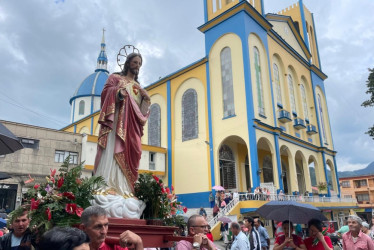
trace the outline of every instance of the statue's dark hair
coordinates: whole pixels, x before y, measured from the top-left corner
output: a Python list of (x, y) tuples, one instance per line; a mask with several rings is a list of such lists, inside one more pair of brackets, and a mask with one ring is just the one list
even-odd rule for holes
[(85, 243), (89, 243), (90, 240), (87, 234), (81, 230), (77, 228), (71, 227), (56, 227), (43, 234), (40, 241), (38, 250), (51, 250), (49, 249), (58, 250), (72, 250), (76, 247), (81, 245)]
[[(125, 61), (123, 70), (120, 72), (115, 72), (115, 74), (120, 74), (118, 75), (126, 76), (128, 72), (129, 68), (129, 65), (132, 59), (137, 56), (140, 57), (141, 61), (141, 65), (143, 61), (141, 54), (137, 53), (133, 52), (135, 53), (131, 53), (126, 57), (126, 61)], [(135, 75), (135, 79), (134, 79), (137, 83), (138, 81), (138, 75)]]

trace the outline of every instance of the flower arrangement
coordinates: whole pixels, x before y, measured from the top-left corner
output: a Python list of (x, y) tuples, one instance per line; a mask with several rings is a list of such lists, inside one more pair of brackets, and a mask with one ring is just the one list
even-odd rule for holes
[(187, 208), (182, 206), (180, 202), (177, 201), (177, 197), (174, 192), (172, 185), (171, 188), (164, 186), (163, 181), (156, 176), (149, 173), (144, 174), (140, 174), (138, 180), (135, 184), (134, 189), (134, 193), (136, 197), (146, 203), (146, 207), (143, 213), (143, 219), (159, 219), (164, 220), (164, 224), (174, 224), (175, 219), (171, 219), (177, 214), (184, 212), (187, 212)]
[[(69, 158), (67, 158), (57, 173), (56, 169), (50, 171), (50, 175), (46, 177), (46, 183), (36, 183), (33, 187), (29, 189), (25, 197), (28, 202), (24, 205), (30, 209), (29, 215), (31, 219), (30, 223), (30, 227), (40, 235), (54, 226), (72, 226), (80, 223), (80, 217), (84, 209), (90, 205), (90, 200), (93, 199), (93, 194), (100, 188), (106, 185), (102, 176), (95, 176), (88, 178), (81, 178), (83, 166), (79, 165), (69, 169)], [(30, 176), (29, 183), (34, 181)], [(17, 215), (17, 210), (12, 214)]]
[(319, 182), (317, 186), (317, 187), (319, 191), (323, 191), (327, 190), (327, 183), (325, 182)]

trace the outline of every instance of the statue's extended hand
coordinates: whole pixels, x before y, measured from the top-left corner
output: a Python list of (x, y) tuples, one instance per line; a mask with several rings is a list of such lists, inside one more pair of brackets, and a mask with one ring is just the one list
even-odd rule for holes
[(140, 93), (144, 100), (149, 101), (150, 99), (150, 98), (146, 90), (145, 90), (138, 85), (134, 85), (134, 87), (132, 88), (138, 89)]

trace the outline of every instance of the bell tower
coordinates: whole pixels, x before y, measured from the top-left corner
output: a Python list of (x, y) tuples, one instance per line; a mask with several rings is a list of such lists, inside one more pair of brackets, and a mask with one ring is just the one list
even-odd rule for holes
[(263, 4), (263, 0), (204, 0), (205, 10), (205, 22), (207, 22), (213, 19), (227, 10), (240, 3), (241, 2), (247, 2), (254, 8), (262, 15), (264, 15)]

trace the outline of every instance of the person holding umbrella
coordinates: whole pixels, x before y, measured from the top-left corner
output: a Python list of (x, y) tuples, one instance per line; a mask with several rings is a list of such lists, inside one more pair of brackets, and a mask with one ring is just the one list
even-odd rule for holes
[(312, 219), (308, 222), (309, 236), (311, 236), (304, 240), (304, 242), (308, 250), (310, 249), (315, 250), (333, 250), (333, 248), (331, 240), (328, 236), (324, 236), (322, 232), (323, 230), (323, 225), (321, 221), (317, 219)]
[(284, 234), (284, 235), (277, 237), (275, 241), (273, 250), (293, 249), (298, 250), (305, 250), (307, 249), (302, 239), (298, 236), (294, 234), (292, 234), (293, 228), (293, 223), (287, 220), (286, 220), (282, 222), (282, 227)]

